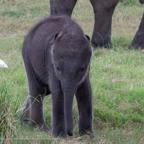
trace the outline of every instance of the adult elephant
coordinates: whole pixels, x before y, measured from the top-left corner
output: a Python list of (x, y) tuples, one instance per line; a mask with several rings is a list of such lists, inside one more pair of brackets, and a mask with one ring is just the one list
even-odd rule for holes
[[(94, 47), (100, 46), (101, 47), (110, 48), (112, 47), (111, 38), (111, 29), (112, 19), (113, 13), (117, 4), (118, 4), (119, 0), (90, 0), (91, 4), (92, 4), (95, 16), (95, 21), (93, 33), (92, 37), (91, 42)], [(50, 0), (51, 11), (51, 15), (66, 15), (71, 16), (72, 12), (77, 1), (78, 0), (68, 0), (70, 1), (64, 0)], [(129, 49), (133, 47), (133, 48), (138, 49), (140, 46), (143, 50), (144, 48), (144, 13), (138, 30), (130, 46), (129, 45)], [(142, 5), (144, 2), (144, 0), (139, 0)]]
[[(129, 45), (129, 49), (134, 48), (134, 49), (138, 49), (139, 48), (144, 49), (144, 12), (143, 15), (138, 31), (136, 33), (134, 38), (130, 46)], [(139, 0), (141, 4), (144, 4), (144, 0)]]
[[(112, 19), (113, 13), (117, 4), (120, 1), (118, 0), (90, 0), (91, 4), (92, 4), (95, 16), (95, 21), (93, 33), (92, 37), (91, 42), (94, 47), (100, 46), (101, 47), (110, 48), (112, 47), (111, 38), (111, 29)], [(78, 0), (50, 0), (51, 11), (51, 15), (62, 15), (62, 14), (66, 15), (71, 16), (72, 12), (77, 1)]]

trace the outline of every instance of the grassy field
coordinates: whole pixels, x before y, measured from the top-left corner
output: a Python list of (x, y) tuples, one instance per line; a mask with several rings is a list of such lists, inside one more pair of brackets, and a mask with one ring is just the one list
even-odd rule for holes
[[(0, 71), (0, 143), (62, 143), (60, 144), (69, 143), (86, 143), (109, 144), (117, 143), (130, 144), (144, 144), (144, 62), (144, 51), (142, 50), (134, 51), (136, 50), (126, 50), (133, 38), (138, 28), (143, 12), (144, 6), (139, 4), (138, 0), (122, 0), (117, 6), (113, 17), (112, 34), (112, 43), (116, 51), (104, 49), (98, 49), (94, 51), (91, 67), (91, 71), (90, 75), (93, 93), (93, 109), (94, 117), (93, 126), (95, 138), (91, 140), (87, 137), (79, 137), (77, 123), (78, 119), (78, 115), (76, 103), (74, 99), (73, 109), (74, 123), (74, 136), (67, 139), (68, 140), (55, 139), (51, 136), (51, 132), (47, 134), (47, 133), (37, 131), (33, 131), (28, 127), (23, 128), (23, 127), (19, 125), (19, 117), (22, 109), (23, 109), (28, 93), (28, 87), (25, 70), (22, 59), (21, 53), (21, 49), (25, 35), (34, 24), (45, 17), (49, 16), (49, 0), (28, 0), (0, 0), (0, 58), (10, 67), (7, 69), (1, 68)], [(81, 26), (85, 33), (91, 37), (92, 36), (94, 21), (92, 7), (88, 0), (79, 0), (75, 8), (72, 16)], [(46, 96), (44, 103), (44, 110), (45, 120), (50, 129), (52, 121), (51, 116), (51, 105), (52, 101), (51, 96)]]

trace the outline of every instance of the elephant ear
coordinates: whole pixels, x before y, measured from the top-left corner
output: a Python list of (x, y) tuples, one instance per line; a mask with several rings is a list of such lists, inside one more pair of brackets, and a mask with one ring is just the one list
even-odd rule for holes
[(90, 37), (87, 35), (85, 35), (86, 39), (89, 41), (90, 41)]
[(62, 31), (59, 32), (51, 36), (49, 40), (49, 44), (52, 45), (56, 42), (54, 41), (57, 41), (61, 39), (63, 35)]
[(63, 34), (61, 31), (55, 34), (50, 37), (48, 42), (48, 46), (51, 46), (51, 52), (50, 50), (52, 64), (54, 64), (54, 60), (53, 56), (54, 52), (54, 47), (51, 45), (54, 45), (54, 43), (62, 38)]
[(84, 36), (90, 43), (90, 37), (88, 35), (84, 35)]
[(66, 28), (66, 26), (65, 26), (60, 30), (58, 30), (60, 31), (51, 36), (49, 40), (49, 44), (52, 45), (56, 42), (54, 41), (59, 41), (67, 31)]

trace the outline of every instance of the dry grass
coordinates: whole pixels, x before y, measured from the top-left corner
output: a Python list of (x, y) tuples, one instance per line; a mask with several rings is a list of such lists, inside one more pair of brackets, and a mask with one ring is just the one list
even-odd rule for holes
[(125, 37), (129, 36), (134, 37), (135, 34), (138, 29), (143, 13), (143, 7), (139, 6), (140, 7), (125, 7), (127, 6), (122, 7), (121, 4), (118, 4), (115, 11), (113, 18), (113, 22), (112, 33), (113, 36), (120, 36)]

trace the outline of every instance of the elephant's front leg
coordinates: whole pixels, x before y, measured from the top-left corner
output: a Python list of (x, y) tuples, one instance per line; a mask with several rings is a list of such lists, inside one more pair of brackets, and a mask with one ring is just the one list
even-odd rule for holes
[(66, 138), (67, 137), (66, 126), (65, 118), (64, 109), (64, 100), (63, 91), (62, 93), (60, 82), (57, 80), (53, 80), (52, 83), (51, 91), (53, 104), (52, 110), (53, 116), (53, 128), (52, 132), (54, 137), (58, 137), (59, 136), (63, 138)]
[(45, 123), (43, 113), (43, 95), (40, 94), (38, 95), (35, 97), (34, 97), (31, 95), (29, 99), (30, 99), (30, 112), (31, 126), (33, 127), (37, 127), (38, 125), (38, 128), (42, 130), (47, 131), (49, 130), (46, 124)]
[(78, 88), (77, 93), (76, 91), (76, 96), (78, 105), (79, 113), (79, 132), (80, 136), (87, 134), (93, 136), (92, 123), (92, 94), (91, 87), (88, 75), (87, 77), (83, 83), (84, 84), (81, 84)]
[(72, 12), (77, 1), (78, 0), (50, 0), (50, 5), (51, 13), (50, 11), (51, 15), (66, 15), (71, 16)]
[(20, 117), (20, 120), (25, 123), (29, 123), (30, 121), (30, 107), (29, 96), (28, 98), (23, 111)]

